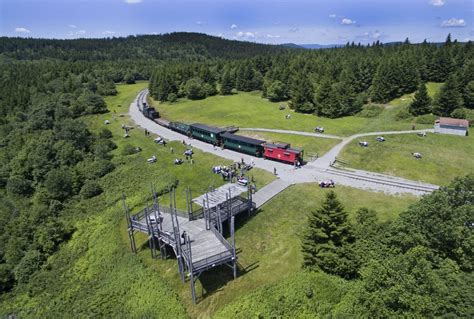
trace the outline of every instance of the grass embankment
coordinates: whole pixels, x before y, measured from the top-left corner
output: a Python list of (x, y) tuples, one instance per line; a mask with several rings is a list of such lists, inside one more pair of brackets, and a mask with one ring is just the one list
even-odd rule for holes
[[(316, 208), (322, 203), (326, 190), (320, 188), (315, 184), (299, 184), (289, 188), (262, 207), (259, 213), (249, 219), (239, 218), (236, 224), (236, 242), (240, 268), (237, 280), (232, 280), (230, 269), (224, 268), (214, 269), (202, 275), (197, 283), (198, 305), (192, 305), (189, 287), (189, 283), (182, 284), (176, 271), (177, 265), (175, 260), (159, 261), (152, 260), (146, 244), (146, 240), (142, 238), (143, 249), (140, 254), (146, 264), (160, 273), (179, 295), (192, 317), (208, 317), (234, 301), (238, 302), (242, 298), (255, 291), (259, 294), (264, 293), (266, 285), (279, 283), (286, 278), (301, 271), (300, 236), (307, 223), (306, 218), (311, 210)], [(410, 196), (396, 197), (344, 187), (337, 187), (335, 191), (352, 218), (359, 207), (368, 207), (376, 210), (381, 221), (393, 219), (417, 199)], [(322, 303), (330, 302), (320, 295)]]
[[(463, 137), (459, 136), (435, 134), (428, 134), (425, 138), (419, 137), (415, 134), (407, 135), (385, 135), (386, 141), (382, 143), (376, 142), (374, 137), (368, 138), (369, 147), (365, 148), (359, 147), (357, 139), (345, 147), (339, 157), (346, 162), (348, 167), (357, 168), (428, 182), (440, 185), (446, 185), (454, 178), (474, 171), (474, 136)], [(422, 159), (417, 160), (410, 154), (417, 151), (423, 155)]]
[(306, 136), (291, 134), (285, 134), (269, 132), (251, 131), (240, 130), (237, 134), (264, 140), (271, 143), (282, 142), (290, 143), (292, 147), (304, 149), (304, 154), (306, 159), (309, 159), (310, 156), (314, 156), (316, 155), (321, 156), (328, 151), (334, 146), (341, 141), (337, 139), (331, 139)]
[[(411, 117), (397, 120), (397, 114), (403, 106), (407, 106), (413, 97), (413, 93), (406, 95), (385, 106), (381, 112), (374, 117), (350, 116), (337, 119), (331, 119), (319, 117), (309, 114), (297, 113), (289, 109), (279, 110), (280, 102), (275, 103), (262, 98), (260, 92), (240, 93), (229, 96), (214, 96), (201, 100), (193, 101), (186, 99), (180, 99), (174, 104), (153, 102), (163, 117), (170, 120), (192, 123), (197, 122), (218, 126), (228, 126), (233, 125), (244, 128), (264, 128), (294, 130), (307, 131), (312, 132), (316, 126), (323, 126), (327, 134), (346, 136), (358, 133), (366, 132), (410, 129), (415, 119)], [(432, 96), (438, 91), (440, 84), (436, 83), (428, 83), (428, 90)], [(428, 125), (417, 124), (418, 128), (432, 127), (432, 123)], [(286, 114), (292, 114), (291, 119), (285, 119)]]

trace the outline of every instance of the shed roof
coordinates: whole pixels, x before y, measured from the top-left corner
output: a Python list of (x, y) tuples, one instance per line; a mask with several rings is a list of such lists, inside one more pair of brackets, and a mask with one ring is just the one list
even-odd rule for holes
[(197, 123), (195, 123), (191, 125), (191, 127), (199, 129), (210, 132), (216, 134), (222, 133), (227, 131), (226, 130), (226, 129), (216, 127), (208, 126), (203, 124)]
[(441, 125), (446, 125), (463, 127), (467, 128), (469, 125), (469, 121), (464, 119), (459, 119), (442, 117), (436, 121), (435, 123), (439, 123)]
[(246, 143), (253, 145), (260, 145), (264, 143), (265, 143), (265, 141), (252, 138), (244, 136), (237, 135), (229, 133), (225, 132), (227, 133), (222, 134), (221, 136), (226, 139), (233, 140)]

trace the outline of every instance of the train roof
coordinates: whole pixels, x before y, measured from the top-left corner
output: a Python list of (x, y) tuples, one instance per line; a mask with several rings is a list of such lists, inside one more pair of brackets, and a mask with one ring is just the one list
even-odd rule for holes
[(227, 132), (221, 135), (221, 136), (226, 139), (233, 140), (237, 141), (242, 142), (253, 145), (260, 145), (264, 143), (265, 143), (265, 141), (248, 137), (244, 136), (237, 135), (230, 133)]
[(302, 152), (302, 149), (296, 148), (292, 148), (291, 149), (290, 144), (284, 143), (273, 144), (271, 143), (268, 143), (264, 144), (264, 147), (276, 149), (280, 149), (285, 151), (298, 154)]
[(199, 129), (210, 132), (215, 134), (219, 134), (227, 131), (226, 130), (226, 129), (216, 127), (208, 126), (203, 124), (197, 123), (193, 123), (195, 124), (191, 124), (191, 127)]

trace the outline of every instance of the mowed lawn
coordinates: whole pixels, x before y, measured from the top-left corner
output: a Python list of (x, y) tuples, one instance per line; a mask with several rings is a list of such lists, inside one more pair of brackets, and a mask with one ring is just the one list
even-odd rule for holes
[[(355, 140), (344, 149), (339, 157), (347, 162), (348, 167), (368, 170), (432, 183), (440, 185), (447, 185), (453, 178), (474, 172), (474, 140), (473, 136), (464, 137), (438, 134), (429, 134), (424, 138), (419, 137), (415, 134), (408, 134), (404, 135), (385, 135), (386, 141), (382, 143), (376, 142), (374, 137), (367, 138), (370, 147), (363, 148), (358, 145), (358, 140)], [(416, 159), (411, 155), (414, 151), (422, 154), (422, 159)]]
[[(266, 99), (261, 98), (261, 92), (240, 92), (229, 96), (218, 95), (201, 100), (194, 101), (183, 98), (172, 104), (153, 101), (161, 116), (169, 120), (191, 123), (198, 122), (210, 125), (221, 126), (237, 126), (243, 128), (263, 128), (295, 130), (312, 132), (316, 126), (323, 126), (327, 134), (346, 136), (358, 133), (375, 131), (404, 130), (410, 129), (414, 119), (410, 118), (402, 120), (396, 120), (396, 114), (400, 107), (408, 105), (413, 98), (413, 94), (405, 95), (391, 103), (386, 105), (384, 110), (378, 116), (370, 118), (351, 116), (335, 119), (322, 118), (314, 115), (297, 113), (289, 109), (279, 110), (279, 104), (288, 104), (284, 102), (271, 102)], [(432, 96), (439, 90), (440, 84), (436, 83), (428, 83), (428, 89)], [(418, 128), (431, 127), (426, 125), (417, 124)], [(291, 114), (291, 119), (284, 118), (286, 114)]]
[[(186, 148), (178, 141), (171, 142), (164, 146), (154, 143), (153, 140), (157, 135), (152, 134), (151, 136), (145, 137), (144, 132), (141, 128), (133, 126), (134, 124), (127, 115), (129, 106), (140, 90), (147, 87), (147, 83), (143, 82), (132, 85), (118, 85), (119, 95), (105, 98), (110, 112), (105, 114), (88, 118), (88, 124), (91, 129), (98, 131), (103, 128), (111, 130), (114, 135), (114, 141), (118, 147), (113, 153), (120, 156), (126, 144), (135, 147), (139, 147), (143, 150), (138, 154), (127, 156), (131, 159), (142, 161), (142, 169), (146, 171), (162, 171), (168, 174), (174, 174), (181, 181), (177, 191), (184, 192), (184, 187), (190, 187), (193, 192), (193, 196), (198, 196), (209, 186), (217, 187), (223, 184), (222, 178), (218, 175), (212, 173), (212, 167), (218, 165), (230, 165), (232, 161), (200, 151), (199, 149), (194, 149), (194, 165), (186, 161), (181, 165), (173, 165), (175, 158), (184, 158), (183, 154)], [(274, 175), (261, 169), (255, 168), (248, 172), (248, 176), (253, 176), (256, 182), (258, 188), (262, 187), (275, 179)], [(123, 138), (124, 131), (120, 126), (124, 124), (135, 127), (130, 131), (130, 138)], [(153, 164), (148, 164), (145, 160), (154, 155), (158, 158), (157, 162)], [(184, 209), (186, 206), (181, 195), (177, 201)], [(103, 125), (105, 120), (111, 121), (110, 125)], [(148, 188), (151, 185), (143, 185)], [(173, 153), (170, 152), (173, 147)], [(205, 174), (203, 174), (203, 167)]]
[[(249, 218), (242, 216), (237, 221), (236, 239), (239, 267), (239, 274), (237, 280), (232, 280), (232, 270), (226, 267), (216, 268), (203, 274), (197, 282), (198, 305), (192, 305), (189, 281), (184, 284), (179, 279), (176, 260), (158, 261), (152, 260), (144, 236), (140, 241), (142, 248), (140, 255), (146, 264), (168, 280), (167, 281), (178, 293), (192, 317), (208, 318), (223, 307), (254, 290), (261, 288), (268, 284), (276, 283), (301, 270), (302, 256), (300, 250), (301, 245), (300, 238), (307, 224), (307, 217), (310, 212), (320, 206), (328, 190), (319, 188), (316, 184), (298, 184), (290, 187), (261, 208), (257, 214)], [(347, 210), (352, 220), (358, 208), (366, 207), (376, 210), (380, 221), (392, 220), (417, 199), (412, 196), (390, 196), (379, 193), (368, 192), (348, 187), (337, 187), (335, 191)], [(125, 232), (122, 237), (126, 240)]]
[(316, 155), (321, 156), (329, 150), (334, 146), (340, 142), (340, 140), (336, 139), (319, 138), (315, 137), (298, 135), (292, 134), (285, 134), (269, 132), (251, 131), (240, 130), (237, 134), (264, 140), (271, 143), (282, 142), (290, 143), (292, 147), (300, 148), (304, 150), (304, 158), (307, 160), (312, 156)]

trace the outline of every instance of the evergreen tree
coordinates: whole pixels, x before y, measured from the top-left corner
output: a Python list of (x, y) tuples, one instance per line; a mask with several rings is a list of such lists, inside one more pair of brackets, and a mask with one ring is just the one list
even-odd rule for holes
[(224, 71), (221, 81), (220, 89), (220, 93), (223, 95), (227, 95), (231, 94), (233, 88), (232, 79), (229, 72), (228, 71)]
[(418, 90), (415, 94), (414, 96), (414, 100), (412, 102), (409, 107), (409, 111), (412, 115), (417, 116), (430, 113), (431, 111), (431, 99), (428, 94), (426, 86), (424, 83), (420, 83)]
[(465, 107), (470, 109), (474, 109), (474, 81), (470, 81), (467, 85), (464, 91), (464, 103)]
[(309, 218), (308, 227), (304, 236), (302, 245), (303, 259), (303, 267), (313, 269), (320, 269), (326, 272), (339, 275), (345, 277), (353, 277), (355, 269), (351, 264), (352, 257), (348, 252), (347, 245), (353, 242), (354, 240), (348, 220), (348, 216), (343, 206), (339, 201), (332, 190), (327, 195), (322, 207), (312, 212)]
[(329, 98), (331, 94), (332, 88), (331, 83), (329, 79), (325, 78), (320, 85), (315, 95), (315, 106), (317, 115), (324, 116), (326, 113), (326, 109), (329, 104)]
[(458, 108), (462, 107), (462, 97), (459, 90), (456, 78), (454, 76), (450, 76), (446, 82), (441, 88), (435, 100), (435, 104), (433, 110), (435, 114), (443, 116), (450, 116), (453, 111)]
[(270, 84), (267, 90), (266, 95), (269, 100), (275, 102), (285, 100), (287, 97), (287, 93), (285, 84), (280, 81), (277, 80)]
[(306, 73), (304, 72), (300, 72), (295, 74), (293, 78), (292, 85), (290, 105), (295, 111), (305, 113), (312, 113), (316, 110), (313, 103), (313, 91), (312, 86)]

